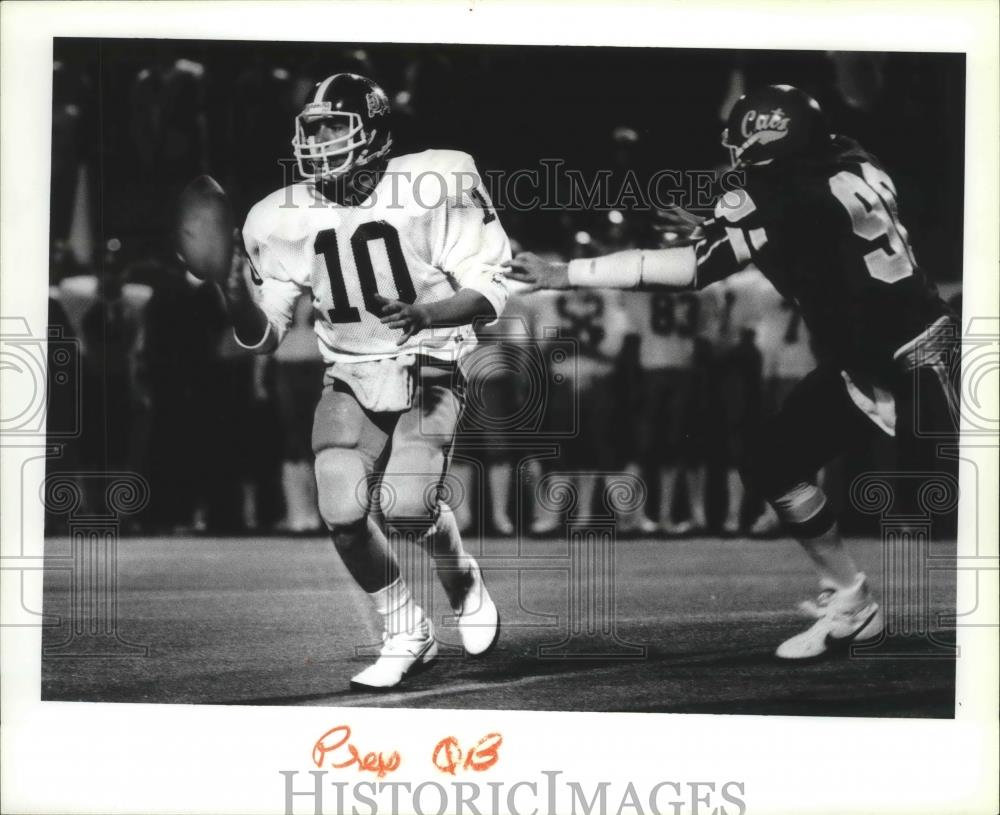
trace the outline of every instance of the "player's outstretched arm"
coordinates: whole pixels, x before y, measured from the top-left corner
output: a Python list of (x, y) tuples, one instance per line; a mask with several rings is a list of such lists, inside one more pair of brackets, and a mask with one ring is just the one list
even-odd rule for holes
[(467, 325), (479, 320), (492, 321), (497, 317), (493, 304), (482, 294), (470, 288), (458, 290), (453, 296), (439, 301), (420, 305), (410, 304), (376, 295), (378, 302), (382, 305), (381, 322), (391, 329), (399, 330), (403, 332), (396, 345), (402, 345), (419, 331), (429, 328)]
[(530, 285), (530, 289), (601, 288), (644, 290), (689, 288), (694, 285), (697, 266), (695, 251), (692, 245), (653, 250), (629, 250), (595, 258), (575, 260), (565, 263), (547, 261), (530, 252), (521, 253), (505, 264), (507, 278)]
[(568, 274), (568, 264), (564, 262), (548, 261), (531, 252), (521, 252), (512, 259), (504, 261), (501, 265), (506, 268), (505, 274), (507, 278), (528, 285), (527, 291), (533, 291), (547, 289), (563, 289), (572, 288)]

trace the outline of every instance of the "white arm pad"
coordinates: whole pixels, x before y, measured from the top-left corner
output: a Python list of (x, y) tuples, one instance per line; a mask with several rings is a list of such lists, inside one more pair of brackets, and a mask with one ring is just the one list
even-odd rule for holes
[(680, 288), (690, 287), (694, 282), (697, 264), (693, 247), (688, 246), (655, 250), (629, 250), (596, 258), (572, 260), (567, 267), (570, 286), (590, 288), (640, 289), (663, 287)]

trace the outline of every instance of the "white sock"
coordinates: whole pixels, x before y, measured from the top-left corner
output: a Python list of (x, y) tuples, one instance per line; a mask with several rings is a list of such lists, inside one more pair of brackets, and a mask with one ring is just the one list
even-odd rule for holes
[(574, 478), (578, 492), (578, 502), (576, 508), (576, 516), (581, 519), (589, 520), (593, 518), (593, 505), (598, 479), (598, 475), (588, 472), (579, 472)]
[[(618, 510), (618, 522), (620, 526), (626, 529), (631, 529), (636, 527), (646, 520), (645, 513), (645, 503), (644, 501), (631, 510)], [(639, 466), (635, 464), (628, 464), (625, 469), (626, 474), (631, 475), (642, 482), (642, 472)]]
[[(468, 530), (472, 525), (472, 507), (476, 480), (475, 473), (472, 466), (465, 462), (454, 461), (449, 469), (448, 479), (453, 479), (460, 485), (462, 494), (460, 502), (451, 508), (457, 526), (460, 531)], [(482, 513), (482, 507), (477, 510)]]
[(799, 540), (817, 569), (822, 584), (830, 584), (839, 589), (847, 589), (856, 584), (859, 574), (859, 570), (840, 538), (838, 527), (835, 523), (829, 530), (815, 538)]
[(499, 462), (491, 465), (488, 472), (492, 517), (495, 524), (510, 523), (507, 510), (508, 503), (510, 496), (513, 465), (507, 462)]
[(678, 469), (674, 467), (666, 468), (661, 471), (661, 489), (660, 518), (661, 522), (667, 525), (671, 524), (673, 520), (673, 514), (672, 509), (678, 475)]
[(742, 479), (739, 473), (736, 469), (730, 469), (727, 476), (728, 498), (727, 520), (731, 525), (739, 526), (744, 493)]
[(706, 526), (705, 501), (705, 485), (707, 478), (707, 468), (702, 466), (688, 468), (687, 473), (688, 494), (690, 509), (690, 519), (695, 526), (702, 527)]
[(402, 578), (398, 578), (387, 586), (369, 594), (377, 612), (382, 616), (385, 629), (390, 635), (394, 635), (414, 630), (422, 621), (424, 617), (422, 610), (416, 605), (411, 596), (409, 589)]

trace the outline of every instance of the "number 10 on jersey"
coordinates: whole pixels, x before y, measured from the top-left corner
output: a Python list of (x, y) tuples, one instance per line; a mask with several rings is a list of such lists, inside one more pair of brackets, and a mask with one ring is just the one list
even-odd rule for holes
[[(416, 298), (416, 292), (402, 250), (397, 229), (385, 221), (374, 221), (361, 224), (349, 238), (365, 311), (377, 316), (381, 311), (375, 295), (392, 297), (392, 293), (380, 292), (371, 252), (371, 242), (383, 240), (396, 292), (396, 299), (412, 304)], [(350, 303), (340, 257), (338, 236), (335, 229), (326, 229), (317, 233), (314, 245), (315, 254), (323, 256), (330, 282), (333, 307), (326, 312), (331, 323), (353, 323), (362, 321), (357, 307)]]

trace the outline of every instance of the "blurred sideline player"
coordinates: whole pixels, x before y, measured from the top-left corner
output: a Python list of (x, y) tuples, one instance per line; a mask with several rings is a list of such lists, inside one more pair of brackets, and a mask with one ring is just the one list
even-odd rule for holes
[[(777, 414), (798, 383), (816, 367), (816, 360), (812, 350), (810, 334), (795, 303), (777, 292), (762, 276), (756, 290), (760, 311), (756, 332), (758, 345), (763, 357), (763, 382), (762, 409), (765, 416)], [(780, 528), (780, 521), (770, 504), (765, 502), (763, 512), (752, 525), (750, 534), (764, 536), (776, 534)], [(817, 484), (822, 488), (824, 470), (820, 469), (816, 476)]]
[[(649, 294), (626, 292), (621, 298), (628, 327), (615, 363), (615, 410), (611, 418), (615, 428), (612, 438), (616, 449), (617, 466), (621, 466), (625, 474), (644, 484), (644, 476), (659, 466), (659, 462), (651, 461), (647, 449), (655, 431), (643, 422), (647, 387), (644, 368), (644, 334), (650, 330), (648, 307)], [(612, 209), (597, 226), (598, 232), (589, 245), (592, 254), (603, 254), (637, 247), (637, 225), (628, 219), (622, 210)], [(620, 534), (652, 535), (659, 530), (659, 525), (647, 516), (646, 491), (639, 491), (634, 507), (617, 510), (617, 529)], [(639, 136), (629, 128), (616, 128), (612, 135), (615, 162), (619, 168), (627, 170), (631, 163), (630, 147)], [(578, 238), (590, 233), (578, 233)]]
[[(584, 519), (592, 515), (594, 497), (601, 475), (617, 468), (616, 433), (613, 423), (616, 409), (615, 368), (628, 328), (621, 292), (589, 290), (548, 293), (530, 298), (533, 337), (542, 349), (550, 339), (571, 340), (573, 353), (545, 354), (550, 360), (550, 386), (548, 390), (544, 431), (554, 435), (573, 427), (574, 435), (561, 441), (559, 458), (548, 463), (548, 469), (570, 472), (576, 491), (576, 514)], [(559, 520), (536, 501), (535, 516), (531, 528), (532, 534), (548, 534), (557, 528)]]
[(761, 414), (762, 354), (759, 348), (759, 331), (767, 289), (774, 290), (760, 272), (751, 266), (725, 279), (720, 285), (706, 288), (704, 294), (715, 293), (716, 317), (712, 333), (715, 345), (710, 371), (711, 385), (711, 404), (708, 411), (720, 433), (713, 435), (710, 441), (717, 449), (717, 459), (726, 471), (727, 500), (723, 531), (733, 535), (740, 531), (745, 495), (739, 469), (745, 455), (746, 442), (756, 427)]
[[(626, 292), (621, 296), (628, 327), (615, 363), (615, 410), (611, 417), (615, 430), (613, 437), (617, 461), (627, 475), (643, 483), (645, 475), (652, 471), (646, 451), (653, 433), (641, 422), (646, 389), (641, 357), (642, 351), (643, 327), (648, 328), (650, 315), (643, 313), (643, 304), (629, 299), (645, 295)], [(613, 209), (596, 226), (599, 233), (586, 245), (592, 255), (602, 255), (637, 247), (637, 224), (627, 218), (622, 210)], [(617, 528), (620, 534), (652, 535), (659, 530), (659, 525), (648, 516), (646, 507), (647, 491), (636, 492), (636, 506), (618, 509)], [(612, 147), (618, 168), (627, 171), (632, 162), (631, 153), (638, 135), (628, 127), (618, 127), (612, 133)], [(578, 232), (578, 239), (589, 234)]]
[(398, 685), (410, 671), (426, 666), (438, 656), (433, 624), (414, 600), (373, 511), (379, 507), (390, 525), (426, 529), (418, 538), (434, 559), (436, 570), (456, 617), (463, 646), (472, 655), (484, 654), (495, 643), (500, 623), (477, 564), (464, 550), (452, 514), (439, 495), (460, 410), (462, 381), (455, 362), (474, 344), (473, 321), (497, 319), (508, 295), (499, 264), (510, 256), (509, 242), (487, 198), (470, 155), (440, 149), (390, 158), (389, 102), (383, 90), (370, 80), (354, 74), (338, 74), (321, 81), (296, 120), (293, 147), (304, 180), (272, 194), (253, 206), (242, 229), (253, 293), (241, 273), (229, 274), (225, 293), (238, 340), (256, 353), (271, 353), (286, 335), (299, 294), (311, 289), (320, 349), (327, 367), (312, 436), (320, 514), (345, 565), (383, 619), (384, 631), (380, 658), (350, 680), (353, 688), (384, 689)]
[(316, 530), (322, 526), (318, 512), (310, 430), (312, 417), (322, 392), (324, 364), (313, 328), (313, 310), (311, 296), (302, 293), (295, 302), (292, 321), (283, 341), (274, 352), (274, 385), (283, 441), (281, 481), (287, 514), (279, 528), (296, 533)]
[(866, 443), (875, 429), (895, 437), (901, 468), (914, 472), (947, 468), (936, 456), (940, 444), (957, 444), (957, 400), (952, 373), (958, 352), (957, 321), (914, 258), (907, 233), (899, 219), (895, 185), (876, 159), (849, 138), (833, 135), (817, 102), (794, 86), (765, 86), (742, 96), (732, 109), (722, 141), (745, 174), (744, 187), (720, 196), (713, 216), (687, 232), (688, 246), (650, 251), (635, 251), (563, 264), (549, 263), (527, 252), (511, 262), (510, 277), (540, 287), (682, 288), (707, 286), (754, 264), (782, 294), (795, 300), (825, 362), (799, 383), (777, 415), (768, 419), (751, 441), (742, 468), (743, 478), (762, 491), (790, 533), (803, 545), (818, 571), (821, 589), (818, 600), (803, 607), (817, 620), (812, 627), (779, 645), (777, 656), (787, 659), (809, 659), (884, 635), (884, 616), (861, 572), (841, 542), (835, 517), (822, 490), (808, 481), (818, 468), (849, 446)]
[[(700, 430), (703, 423), (704, 372), (698, 342), (703, 326), (703, 296), (697, 292), (629, 292), (624, 295), (630, 326), (639, 334), (640, 408), (636, 420), (644, 468), (648, 473), (658, 468), (660, 484), (660, 526), (670, 534), (684, 534), (707, 527), (705, 508), (706, 463)], [(681, 476), (685, 477), (689, 507), (689, 518), (675, 523), (672, 514), (678, 481)]]
[[(503, 316), (492, 324), (477, 328), (478, 346), (466, 359), (467, 392), (460, 438), (468, 438), (478, 450), (485, 467), (489, 506), (479, 508), (480, 516), (486, 521), (485, 526), (501, 536), (514, 535), (515, 527), (509, 513), (514, 477), (514, 465), (518, 455), (515, 445), (520, 431), (519, 418), (524, 415), (526, 403), (531, 393), (530, 368), (524, 357), (530, 338), (530, 316), (525, 307), (525, 299), (512, 290)], [(460, 468), (453, 468), (452, 474), (462, 482), (465, 496), (472, 495), (472, 466), (465, 464)], [(465, 501), (462, 516), (455, 510), (461, 526), (465, 516), (471, 516), (470, 501)]]
[[(524, 295), (528, 287), (511, 282), (511, 292), (521, 300), (531, 341), (542, 356), (546, 364), (545, 374), (548, 387), (542, 391), (543, 396), (541, 434), (545, 436), (555, 435), (565, 428), (561, 421), (575, 421), (575, 414), (568, 417), (559, 414), (565, 412), (561, 406), (565, 400), (561, 399), (557, 393), (559, 387), (556, 378), (563, 382), (566, 372), (557, 370), (561, 366), (553, 363), (551, 347), (558, 332), (558, 323), (554, 319), (556, 299), (560, 293), (552, 291), (541, 291), (525, 299)], [(543, 536), (552, 534), (559, 529), (560, 520), (557, 514), (540, 501), (537, 492), (532, 497), (529, 531), (532, 535)], [(560, 457), (553, 459), (530, 458), (524, 466), (524, 479), (536, 491), (547, 472), (559, 470), (562, 465), (561, 455), (564, 443), (560, 443)], [(574, 357), (563, 368), (572, 367)], [(557, 352), (556, 359), (562, 359), (562, 354)]]

